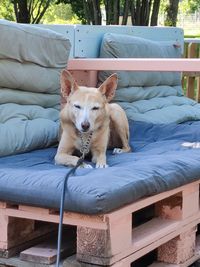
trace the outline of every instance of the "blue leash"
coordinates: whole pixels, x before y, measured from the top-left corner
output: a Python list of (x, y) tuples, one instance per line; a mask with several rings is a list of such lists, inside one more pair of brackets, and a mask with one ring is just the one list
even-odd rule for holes
[(58, 233), (57, 250), (57, 254), (56, 267), (59, 267), (60, 265), (60, 256), (61, 252), (62, 234), (63, 217), (64, 211), (64, 203), (66, 188), (67, 182), (69, 177), (74, 174), (77, 169), (83, 162), (83, 157), (81, 157), (78, 161), (76, 165), (77, 166), (75, 166), (69, 170), (67, 174), (65, 175), (62, 188), (62, 191), (60, 203), (60, 213), (59, 224)]

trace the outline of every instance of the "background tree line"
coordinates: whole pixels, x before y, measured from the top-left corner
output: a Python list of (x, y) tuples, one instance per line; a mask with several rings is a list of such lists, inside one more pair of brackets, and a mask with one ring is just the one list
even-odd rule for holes
[(48, 22), (48, 16), (57, 16), (57, 18), (61, 18), (61, 23), (65, 23), (66, 18), (72, 19), (75, 13), (78, 20), (83, 24), (87, 24), (100, 25), (102, 22), (102, 14), (101, 10), (105, 8), (106, 20), (106, 25), (120, 25), (118, 24), (126, 25), (129, 17), (130, 18), (132, 25), (155, 26), (158, 22), (158, 16), (161, 9), (166, 14), (165, 19), (165, 25), (170, 26), (176, 26), (178, 11), (180, 4), (189, 12), (193, 12), (199, 8), (200, 8), (200, 0), (122, 0), (49, 0), (0, 0), (0, 17), (2, 17), (11, 20), (15, 20), (21, 23), (40, 23), (44, 21), (44, 17)]

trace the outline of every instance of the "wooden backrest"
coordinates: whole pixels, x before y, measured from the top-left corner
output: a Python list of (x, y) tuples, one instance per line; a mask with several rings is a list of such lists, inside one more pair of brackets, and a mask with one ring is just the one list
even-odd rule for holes
[(156, 41), (171, 41), (178, 42), (181, 46), (183, 50), (184, 43), (184, 34), (182, 28), (168, 27), (157, 27), (135, 26), (102, 26), (80, 25), (76, 25), (74, 29), (75, 30), (74, 49), (74, 58), (96, 58), (99, 56), (99, 52), (102, 39), (104, 34), (109, 32), (110, 33), (116, 33), (130, 35), (144, 38)]
[(113, 33), (125, 34), (144, 38), (156, 41), (171, 41), (178, 42), (183, 49), (184, 41), (184, 36), (182, 28), (170, 27), (157, 27), (135, 26), (107, 26), (85, 25), (46, 25), (40, 24), (35, 27), (41, 27), (50, 29), (62, 34), (66, 36), (70, 41), (72, 46), (71, 49), (70, 58), (97, 58), (99, 55), (99, 51), (102, 39), (104, 34), (108, 32)]

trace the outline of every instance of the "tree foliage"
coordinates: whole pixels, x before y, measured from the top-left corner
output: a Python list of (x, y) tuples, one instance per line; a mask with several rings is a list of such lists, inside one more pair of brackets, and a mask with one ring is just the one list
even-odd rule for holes
[(57, 0), (57, 4), (63, 3), (68, 4), (70, 4), (72, 8), (72, 11), (76, 14), (83, 24), (93, 24), (100, 25), (101, 23), (102, 18), (101, 13), (101, 1), (97, 0), (75, 0), (77, 1), (69, 0)]
[(71, 4), (72, 9), (75, 14), (79, 17), (83, 24), (101, 24), (102, 17), (101, 16), (101, 7), (105, 7), (106, 17), (106, 25), (116, 25), (120, 24), (120, 15), (122, 16), (122, 20), (121, 24), (126, 25), (128, 20), (128, 16), (131, 16), (133, 26), (134, 25), (149, 25), (150, 23), (153, 25), (157, 25), (158, 14), (160, 5), (160, 0), (75, 0), (77, 1), (71, 0), (57, 0), (57, 3)]
[(179, 7), (182, 13), (186, 14), (190, 13), (194, 13), (194, 12), (199, 10), (200, 8), (200, 0), (183, 0), (179, 3)]
[(13, 8), (10, 2), (10, 0), (0, 0), (0, 18), (2, 18), (13, 21), (15, 20), (15, 16)]
[(72, 9), (71, 10), (71, 5), (62, 3), (57, 5), (53, 4), (51, 5), (45, 13), (43, 17), (41, 22), (47, 24), (51, 23), (58, 24), (67, 24), (71, 22), (80, 23), (74, 15)]

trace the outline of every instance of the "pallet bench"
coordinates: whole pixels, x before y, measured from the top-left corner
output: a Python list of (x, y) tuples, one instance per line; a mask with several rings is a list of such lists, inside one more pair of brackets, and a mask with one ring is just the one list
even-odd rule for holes
[[(79, 261), (102, 266), (128, 267), (131, 263), (157, 248), (158, 254), (158, 261), (174, 264), (171, 266), (188, 266), (193, 262), (200, 258), (199, 244), (196, 235), (197, 226), (200, 222), (199, 197), (199, 188), (200, 180), (169, 191), (137, 201), (118, 210), (102, 215), (86, 215), (74, 213), (64, 213), (64, 224), (73, 225), (77, 226), (77, 235), (76, 256)], [(24, 233), (24, 236), (30, 236), (33, 231), (33, 224), (35, 221), (58, 222), (59, 218), (58, 212), (47, 209), (17, 205), (13, 206), (5, 203), (1, 203), (0, 213), (1, 219), (1, 239), (0, 246), (1, 256), (8, 256), (10, 250), (12, 251), (13, 242), (18, 245), (23, 241), (18, 238), (14, 239), (10, 233), (17, 233), (17, 237)], [(135, 215), (138, 211), (142, 212), (144, 208), (153, 205), (153, 218), (134, 227), (134, 221)], [(70, 266), (70, 259), (67, 259), (64, 266)], [(162, 265), (155, 263), (151, 266), (168, 266), (168, 264)], [(17, 226), (21, 224), (21, 229)], [(83, 266), (77, 263), (77, 266)]]
[[(200, 178), (198, 181), (152, 196), (148, 197), (109, 213), (98, 215), (88, 215), (69, 212), (64, 213), (63, 224), (74, 226), (76, 230), (77, 239), (76, 244), (76, 256), (71, 256), (66, 259), (63, 264), (64, 267), (86, 267), (97, 266), (130, 267), (134, 262), (155, 249), (157, 250), (157, 260), (149, 266), (154, 267), (187, 267), (200, 258), (200, 245), (199, 238), (197, 234), (197, 227), (200, 223), (199, 192)], [(59, 210), (28, 206), (2, 202), (0, 204), (0, 256), (1, 254), (0, 263), (20, 267), (43, 266), (40, 262), (38, 265), (26, 262), (20, 263), (20, 260), (14, 261), (7, 258), (30, 246), (29, 240), (35, 240), (51, 233), (55, 230), (54, 226), (59, 222)], [(104, 70), (153, 71), (185, 71), (200, 72), (200, 60), (196, 59), (119, 59), (115, 60), (111, 59), (71, 59), (68, 64), (68, 68), (73, 74), (79, 83), (84, 85), (91, 86), (96, 85), (98, 70)], [(147, 219), (138, 217), (138, 213), (143, 214), (150, 209), (150, 215)], [(76, 48), (75, 54), (84, 56), (85, 50)], [(67, 235), (63, 237), (71, 242), (71, 237)], [(75, 29), (80, 35), (79, 27)], [(69, 254), (75, 253), (72, 250)]]

